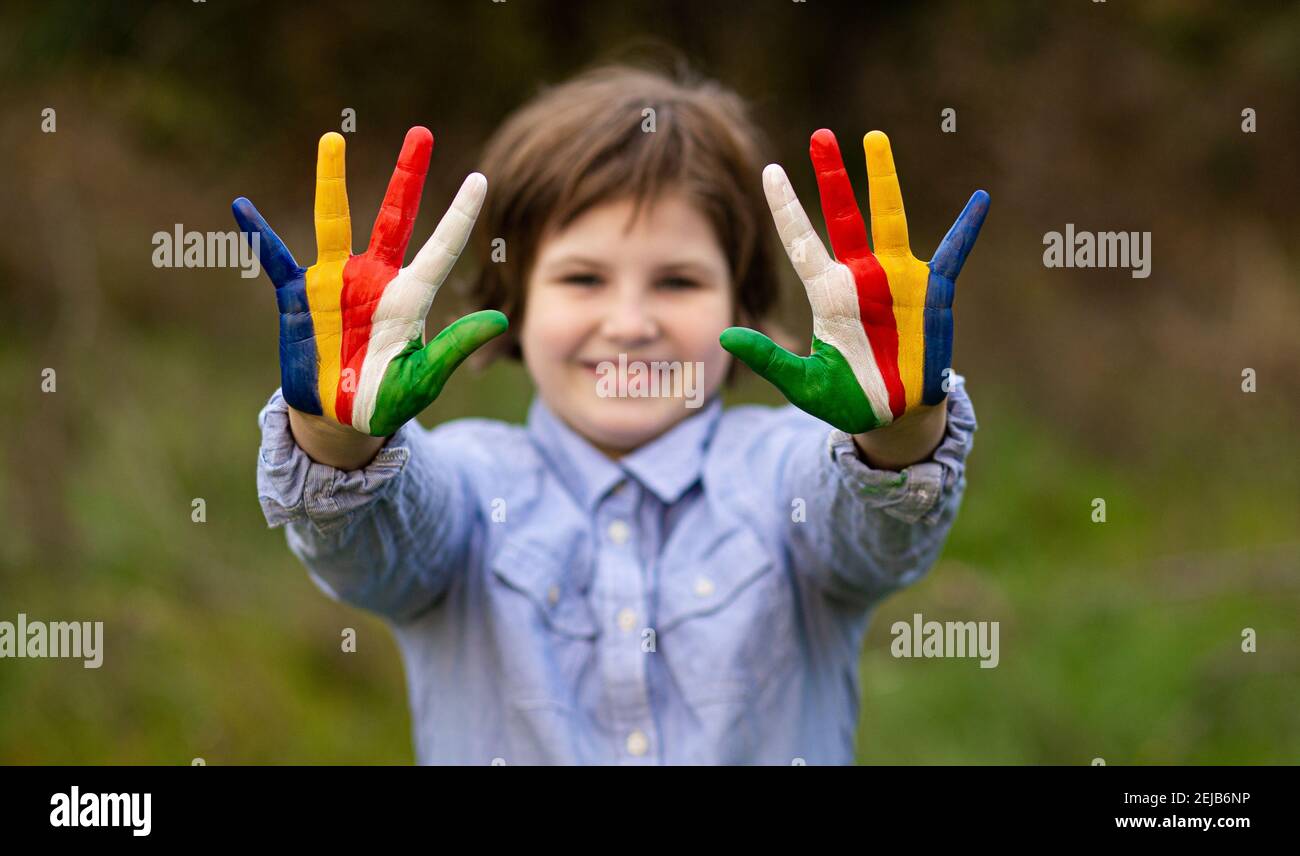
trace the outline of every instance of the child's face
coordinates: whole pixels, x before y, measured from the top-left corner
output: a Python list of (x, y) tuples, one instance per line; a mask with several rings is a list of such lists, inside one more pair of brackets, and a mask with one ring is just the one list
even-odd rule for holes
[[(520, 342), (526, 365), (548, 407), (604, 453), (615, 457), (650, 441), (693, 413), (718, 390), (730, 366), (730, 356), (719, 344), (719, 333), (734, 321), (729, 264), (708, 219), (681, 193), (664, 193), (629, 225), (634, 205), (631, 199), (596, 205), (561, 230), (543, 237), (526, 286), (525, 310)], [(661, 382), (658, 397), (618, 395), (620, 355), (626, 355), (629, 382), (640, 360), (648, 371), (655, 360), (670, 363), (683, 381), (678, 387)], [(609, 361), (615, 370), (601, 372), (601, 361)]]

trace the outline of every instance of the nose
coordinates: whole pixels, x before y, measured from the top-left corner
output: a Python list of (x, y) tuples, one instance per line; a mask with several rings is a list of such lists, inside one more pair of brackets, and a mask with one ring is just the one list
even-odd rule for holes
[(626, 284), (612, 290), (611, 301), (601, 325), (601, 333), (608, 341), (627, 346), (632, 346), (655, 340), (659, 335), (659, 325), (643, 289), (638, 285)]

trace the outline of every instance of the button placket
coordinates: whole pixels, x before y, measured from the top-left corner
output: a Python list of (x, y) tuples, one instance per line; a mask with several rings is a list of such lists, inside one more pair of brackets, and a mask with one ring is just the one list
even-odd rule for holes
[(602, 697), (600, 707), (618, 741), (619, 756), (627, 763), (645, 763), (656, 740), (649, 702), (646, 665), (639, 628), (645, 614), (645, 582), (641, 565), (641, 539), (645, 534), (633, 528), (641, 493), (635, 484), (623, 483), (601, 501), (597, 509), (597, 568), (592, 590), (595, 608), (606, 631), (599, 636), (599, 666), (602, 677)]

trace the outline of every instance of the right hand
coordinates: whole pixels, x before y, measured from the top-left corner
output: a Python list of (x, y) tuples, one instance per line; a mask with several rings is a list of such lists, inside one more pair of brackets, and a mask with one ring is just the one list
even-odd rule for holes
[(508, 328), (506, 316), (494, 310), (479, 311), (458, 319), (424, 345), (424, 321), (435, 295), (465, 245), (486, 193), (486, 179), (479, 173), (470, 173), (432, 236), (407, 268), (400, 267), (412, 234), (433, 145), (432, 133), (419, 125), (408, 132), (365, 254), (352, 255), (350, 217), (345, 186), (344, 137), (332, 131), (319, 142), (314, 220), (318, 250), (317, 263), (304, 270), (248, 199), (240, 196), (231, 206), (242, 233), (258, 237), (260, 263), (275, 286), (280, 316), (280, 359), (283, 396), (290, 407), (303, 413), (317, 415), (377, 438), (390, 435), (434, 401), (453, 371), (476, 349)]

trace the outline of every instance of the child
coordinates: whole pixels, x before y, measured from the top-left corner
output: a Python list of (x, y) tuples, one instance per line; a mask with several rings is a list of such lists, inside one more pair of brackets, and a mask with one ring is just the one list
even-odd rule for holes
[[(427, 245), (401, 270), (433, 144), (427, 129), (410, 131), (366, 254), (352, 256), (340, 135), (321, 138), (316, 199), (318, 262), (303, 270), (245, 198), (233, 206), (243, 231), (255, 235), (280, 308), (282, 385), (260, 415), (259, 497), (270, 526), (286, 525), (289, 545), (325, 593), (386, 617), (405, 660), (417, 755), (420, 763), (851, 763), (858, 702), (857, 659), (871, 609), (884, 595), (919, 578), (937, 558), (960, 503), (975, 418), (961, 378), (950, 372), (952, 286), (988, 206), (978, 191), (928, 266), (911, 256), (888, 140), (877, 131), (866, 137), (874, 255), (831, 132), (813, 135), (812, 155), (836, 261), (826, 254), (779, 166), (760, 172), (755, 132), (738, 97), (714, 85), (608, 66), (547, 91), (506, 121), (488, 145), (481, 174), (471, 174)], [(499, 335), (492, 348), (523, 360), (538, 389), (525, 426), (462, 418), (426, 430), (413, 420), (470, 352)], [(754, 330), (774, 303), (776, 270), (764, 234), (771, 215), (814, 309), (812, 356), (797, 357)], [(479, 310), (424, 344), (423, 323), (435, 293), (463, 248), (482, 204)], [(798, 406), (722, 408), (719, 393), (735, 354)], [(647, 383), (647, 365), (666, 379), (656, 392)], [(692, 366), (701, 387), (693, 400), (685, 390)]]

